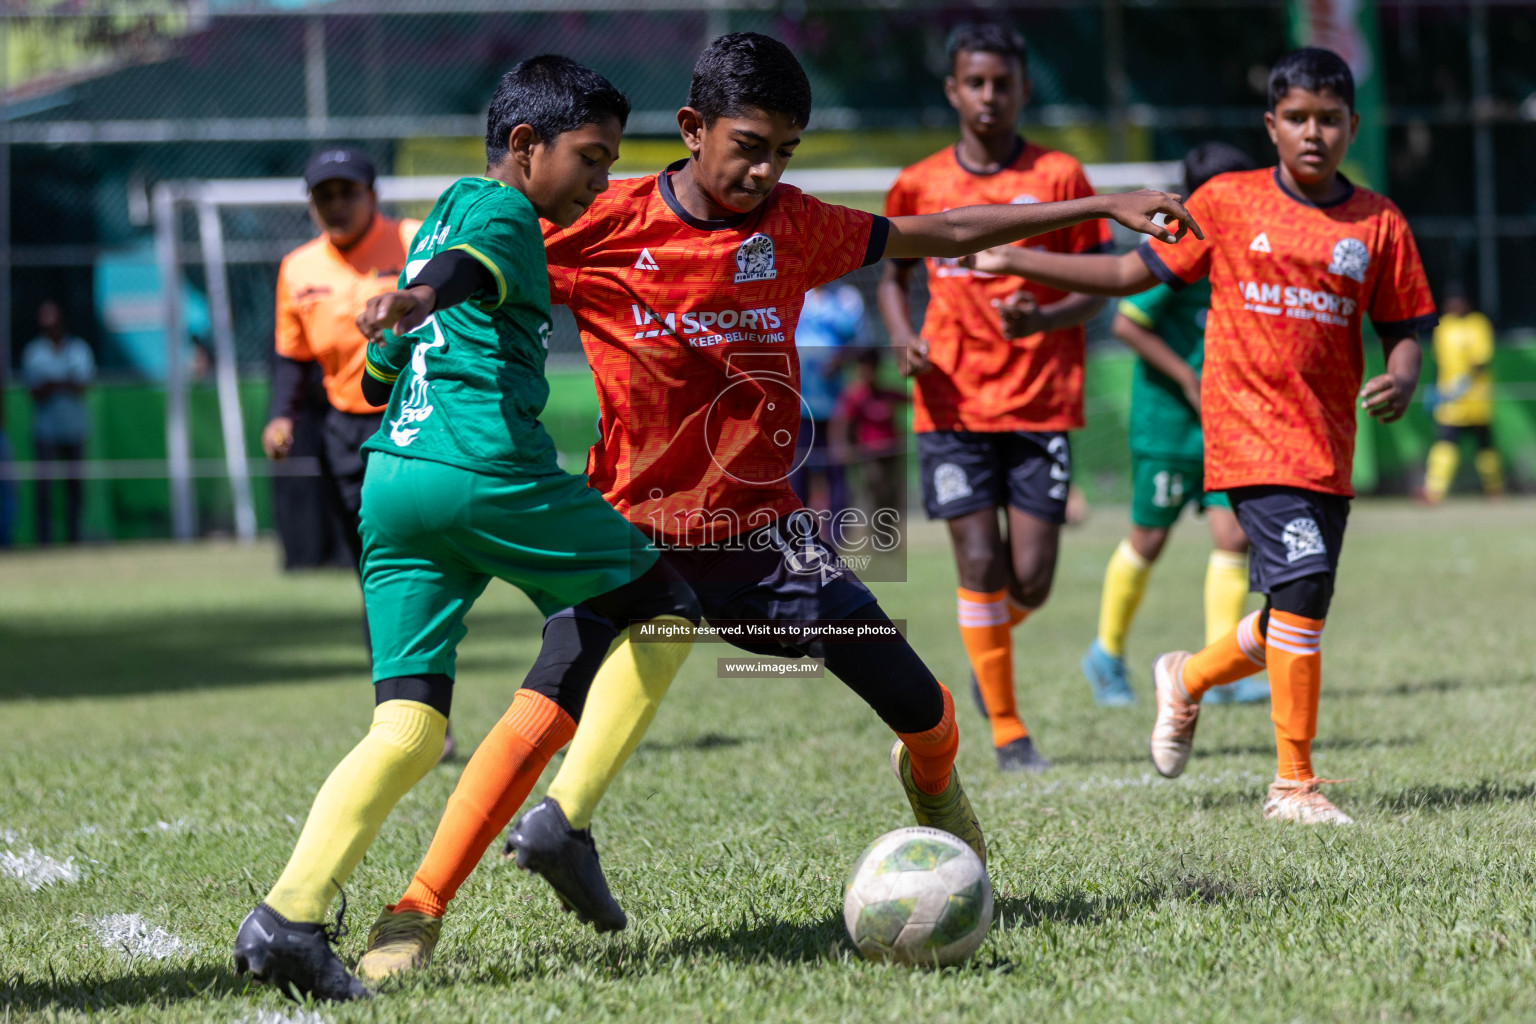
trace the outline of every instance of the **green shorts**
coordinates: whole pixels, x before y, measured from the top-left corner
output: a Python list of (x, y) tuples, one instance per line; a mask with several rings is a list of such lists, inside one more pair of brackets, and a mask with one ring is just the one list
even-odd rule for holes
[(454, 673), (457, 645), (466, 633), (463, 618), (493, 576), (522, 589), (544, 617), (628, 583), (648, 570), (659, 557), (647, 540), (579, 476), (564, 473), (518, 478), (478, 473), (436, 462), (375, 451), (370, 455), (363, 485), (361, 517), (363, 592), (372, 645), (374, 681), (403, 676)]
[(1168, 529), (1177, 521), (1185, 505), (1193, 503), (1202, 511), (1211, 507), (1231, 509), (1224, 492), (1204, 492), (1203, 487), (1203, 463), (1192, 460), (1175, 460), (1139, 455), (1132, 453), (1133, 491), (1131, 517), (1134, 526), (1152, 529)]

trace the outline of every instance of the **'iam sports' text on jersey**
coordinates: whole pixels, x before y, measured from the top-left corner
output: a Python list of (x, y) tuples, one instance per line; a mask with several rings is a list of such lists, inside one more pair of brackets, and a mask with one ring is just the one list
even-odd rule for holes
[(435, 254), (456, 248), (471, 254), (488, 269), (496, 285), (496, 294), (477, 293), (468, 300), (432, 314), (423, 324), (401, 337), (386, 331), (384, 343), (369, 345), (365, 372), (395, 385), (380, 431), (365, 443), (364, 448), (436, 461), (478, 472), (533, 476), (559, 473), (554, 444), (539, 420), (550, 393), (544, 372), (551, 318), (539, 218), (532, 205), (518, 190), (492, 178), (462, 178), (441, 195), (413, 241), (399, 285), (403, 289)]
[(1357, 399), (1363, 376), (1362, 318), (1368, 315), (1382, 337), (1404, 337), (1428, 329), (1436, 322), (1434, 304), (1411, 232), (1400, 210), (1384, 196), (1352, 186), (1342, 200), (1319, 207), (1284, 189), (1274, 168), (1218, 175), (1201, 188), (1185, 204), (1207, 236), (1203, 241), (1189, 234), (1176, 244), (1147, 241), (1138, 252), (1157, 277), (1176, 288), (1209, 276), (1212, 295), (1206, 330), (1201, 395), (1207, 490), (1221, 490), (1250, 485), (1283, 485), (1350, 496)]
[[(1009, 275), (994, 275), (961, 267), (957, 260), (932, 258), (926, 261), (930, 299), (920, 336), (928, 343), (932, 369), (914, 378), (914, 431), (1056, 431), (1082, 428), (1085, 334), (1080, 326), (1013, 339), (1005, 338), (995, 303), (1022, 289), (1031, 293), (1042, 306), (1068, 294)], [(932, 214), (970, 205), (1051, 202), (1095, 195), (1078, 160), (1021, 140), (1013, 158), (996, 172), (982, 173), (963, 166), (953, 145), (903, 170), (886, 197), (887, 216)], [(1094, 220), (1024, 240), (1020, 245), (1065, 253), (1106, 252), (1112, 241), (1107, 221)]]
[(692, 545), (720, 540), (770, 523), (801, 506), (787, 481), (796, 464), (796, 443), (803, 411), (794, 335), (806, 292), (881, 258), (889, 223), (868, 213), (826, 204), (782, 183), (756, 210), (723, 221), (705, 221), (688, 214), (671, 189), (670, 176), (681, 162), (656, 176), (615, 182), (576, 224), (567, 229), (545, 228), (551, 301), (571, 307), (595, 381), (601, 410), (598, 441), (588, 455), (589, 482), (642, 531), (669, 544)]

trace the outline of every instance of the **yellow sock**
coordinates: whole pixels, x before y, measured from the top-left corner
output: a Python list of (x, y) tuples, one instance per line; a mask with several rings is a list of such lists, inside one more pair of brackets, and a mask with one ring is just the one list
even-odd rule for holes
[(1233, 631), (1243, 616), (1244, 605), (1249, 591), (1248, 559), (1247, 555), (1214, 549), (1209, 557), (1205, 583), (1205, 644), (1209, 646)]
[(1505, 486), (1500, 455), (1494, 448), (1480, 450), (1474, 458), (1474, 465), (1480, 478), (1485, 494), (1492, 496), (1501, 496), (1504, 492)]
[(1432, 502), (1438, 502), (1444, 498), (1454, 477), (1459, 459), (1459, 450), (1455, 442), (1442, 440), (1434, 443), (1427, 456), (1424, 491), (1425, 498)]
[(332, 898), (355, 870), (393, 807), (437, 763), (442, 751), (448, 719), (426, 704), (395, 699), (376, 706), (370, 733), (334, 768), (317, 795), (288, 865), (264, 902), (289, 921), (320, 923)]
[[(547, 795), (556, 800), (573, 828), (587, 828), (599, 802), (644, 735), (672, 681), (691, 649), (691, 640), (636, 643), (626, 634), (611, 652), (596, 675), (575, 734), (559, 772), (548, 788)], [(685, 619), (664, 616), (655, 622), (687, 624)]]
[(1105, 575), (1102, 593), (1098, 635), (1100, 646), (1113, 657), (1123, 657), (1125, 640), (1132, 620), (1144, 594), (1152, 563), (1136, 552), (1129, 540), (1122, 540), (1110, 560)]

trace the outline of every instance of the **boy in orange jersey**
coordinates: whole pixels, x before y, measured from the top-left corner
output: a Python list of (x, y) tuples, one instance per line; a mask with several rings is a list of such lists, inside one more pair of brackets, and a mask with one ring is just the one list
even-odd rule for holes
[[(1352, 820), (1322, 794), (1310, 759), (1320, 691), (1321, 641), (1349, 508), (1357, 401), (1372, 416), (1388, 424), (1402, 417), (1416, 388), (1422, 357), (1415, 335), (1434, 327), (1437, 315), (1415, 244), (1403, 214), (1387, 198), (1354, 186), (1337, 171), (1358, 126), (1352, 74), (1333, 52), (1309, 47), (1286, 54), (1271, 71), (1266, 126), (1280, 156), (1277, 168), (1218, 175), (1190, 199), (1189, 209), (1206, 231), (1204, 239), (1173, 247), (1148, 245), (1121, 257), (1064, 257), (1006, 248), (977, 256), (977, 265), (1079, 290), (1127, 295), (1164, 282), (1177, 289), (1209, 275), (1212, 290), (1201, 391), (1207, 488), (1225, 491), (1251, 544), (1250, 586), (1268, 598), (1263, 609), (1242, 619), (1235, 630), (1198, 653), (1165, 653), (1153, 663), (1158, 714), (1150, 742), (1154, 765), (1167, 778), (1182, 774), (1190, 753), (1203, 695), (1269, 667), (1279, 770), (1263, 804), (1264, 817), (1307, 823), (1349, 824)], [(1363, 383), (1362, 317), (1370, 316), (1386, 354), (1386, 372)]]
[[(1011, 629), (1046, 602), (1051, 590), (1071, 476), (1068, 431), (1082, 427), (1085, 342), (1082, 324), (1101, 309), (1104, 299), (1057, 290), (963, 267), (954, 259), (934, 259), (926, 264), (930, 301), (920, 335), (911, 330), (910, 281), (918, 260), (888, 260), (879, 290), (881, 310), (893, 344), (907, 349), (907, 371), (914, 376), (914, 417), (927, 515), (947, 522), (959, 574), (958, 609), (960, 632), (973, 672), (973, 695), (988, 720), (1000, 770), (1041, 772), (1050, 764), (1037, 750), (1015, 706)], [(1025, 42), (1019, 35), (996, 25), (967, 25), (955, 30), (948, 44), (951, 72), (944, 82), (946, 96), (960, 115), (960, 141), (903, 171), (886, 197), (886, 215), (929, 214), (973, 203), (1033, 204), (1095, 195), (1077, 159), (1028, 142), (1017, 132), (1018, 117), (1030, 93)], [(1059, 253), (1107, 252), (1111, 242), (1108, 224), (1100, 219), (1035, 237), (1022, 244)], [(1025, 308), (1004, 327), (996, 308), (1005, 303)], [(1129, 695), (1094, 693), (1101, 703), (1129, 703)]]
[[(710, 624), (743, 629), (731, 642), (756, 654), (823, 658), (827, 669), (863, 698), (896, 735), (890, 761), (916, 821), (957, 835), (985, 860), (985, 839), (953, 766), (959, 738), (951, 696), (887, 618), (870, 590), (817, 538), (817, 522), (789, 486), (801, 416), (793, 336), (806, 292), (883, 257), (953, 256), (1104, 216), (1172, 241), (1174, 235), (1150, 222), (1155, 213), (1189, 217), (1175, 199), (1153, 191), (1045, 204), (973, 206), (933, 215), (886, 218), (823, 203), (779, 181), (811, 116), (810, 82), (788, 47), (759, 33), (735, 33), (716, 39), (696, 62), (689, 100), (677, 117), (689, 157), (652, 176), (615, 183), (571, 227), (545, 229), (551, 298), (572, 309), (595, 378), (601, 411), (599, 439), (588, 456), (589, 483), (651, 540), (696, 595)], [(657, 646), (639, 632), (604, 635), (598, 657), (613, 647), (591, 685), (569, 752), (544, 798), (512, 827), (506, 853), (544, 877), (580, 919), (606, 931), (627, 926), (593, 852), (590, 823), (599, 801), (643, 736), (671, 682), (617, 671)], [(482, 743), (461, 778), (421, 866), (401, 902), (383, 909), (358, 970), (370, 979), (420, 967), (429, 961), (447, 905), (565, 739), (526, 735)], [(860, 631), (859, 638), (800, 630), (821, 623)], [(550, 623), (593, 618), (580, 606), (551, 616)]]

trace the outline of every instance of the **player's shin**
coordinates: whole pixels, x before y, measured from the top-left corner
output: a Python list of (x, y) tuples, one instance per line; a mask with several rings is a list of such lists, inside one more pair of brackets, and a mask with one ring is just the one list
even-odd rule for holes
[(1448, 440), (1439, 440), (1432, 445), (1426, 461), (1424, 492), (1425, 499), (1431, 502), (1438, 502), (1444, 498), (1454, 477), (1459, 459), (1459, 452), (1456, 442)]
[(1496, 449), (1487, 448), (1478, 452), (1474, 457), (1474, 466), (1478, 474), (1485, 494), (1491, 497), (1503, 496), (1505, 489), (1505, 482), (1500, 454)]
[(1018, 714), (1014, 686), (1008, 596), (1005, 590), (985, 594), (959, 587), (957, 607), (961, 637), (988, 711), (994, 747), (1002, 747), (1029, 734)]
[(395, 912), (416, 911), (440, 917), (494, 838), (505, 828), (536, 783), (552, 756), (569, 742), (577, 727), (573, 718), (549, 697), (528, 688), (520, 689), (507, 713), (498, 721), (470, 758), (451, 797), (426, 855), (401, 901), (392, 908)]
[(942, 694), (942, 711), (938, 722), (929, 728), (914, 732), (897, 732), (898, 737), (910, 753), (912, 779), (918, 788), (929, 795), (938, 795), (947, 789), (958, 749), (959, 735), (952, 696), (945, 686), (935, 682)]
[(1319, 700), (1321, 664), (1320, 644), (1324, 621), (1274, 609), (1270, 616), (1267, 632), (1267, 650), (1272, 693), (1272, 718), (1275, 727), (1279, 778), (1300, 781), (1313, 778), (1311, 743), (1315, 736)]
[(314, 923), (321, 921), (331, 900), (354, 872), (393, 806), (439, 761), (448, 718), (429, 705), (409, 700), (387, 700), (376, 707), (372, 726), (367, 736), (338, 764), (319, 791), (289, 863), (264, 902), (289, 921)]
[(1210, 645), (1233, 631), (1241, 619), (1249, 588), (1248, 558), (1245, 554), (1217, 549), (1210, 553), (1206, 574), (1204, 595), (1206, 644)]
[(549, 787), (548, 796), (558, 803), (572, 829), (586, 829), (599, 802), (644, 735), (672, 681), (692, 647), (688, 619), (666, 615), (650, 621), (659, 625), (681, 627), (682, 639), (635, 640), (631, 634), (623, 637), (599, 670), (591, 688), (581, 722), (559, 772)]
[(1189, 658), (1184, 667), (1182, 683), (1191, 700), (1199, 701), (1212, 688), (1239, 680), (1254, 674), (1266, 667), (1266, 649), (1263, 635), (1260, 629), (1261, 612), (1256, 611), (1241, 619), (1233, 629)]
[(1098, 635), (1100, 645), (1106, 653), (1116, 658), (1123, 658), (1125, 641), (1132, 620), (1144, 595), (1152, 564), (1135, 550), (1129, 540), (1122, 540), (1110, 560), (1106, 570), (1102, 591)]

